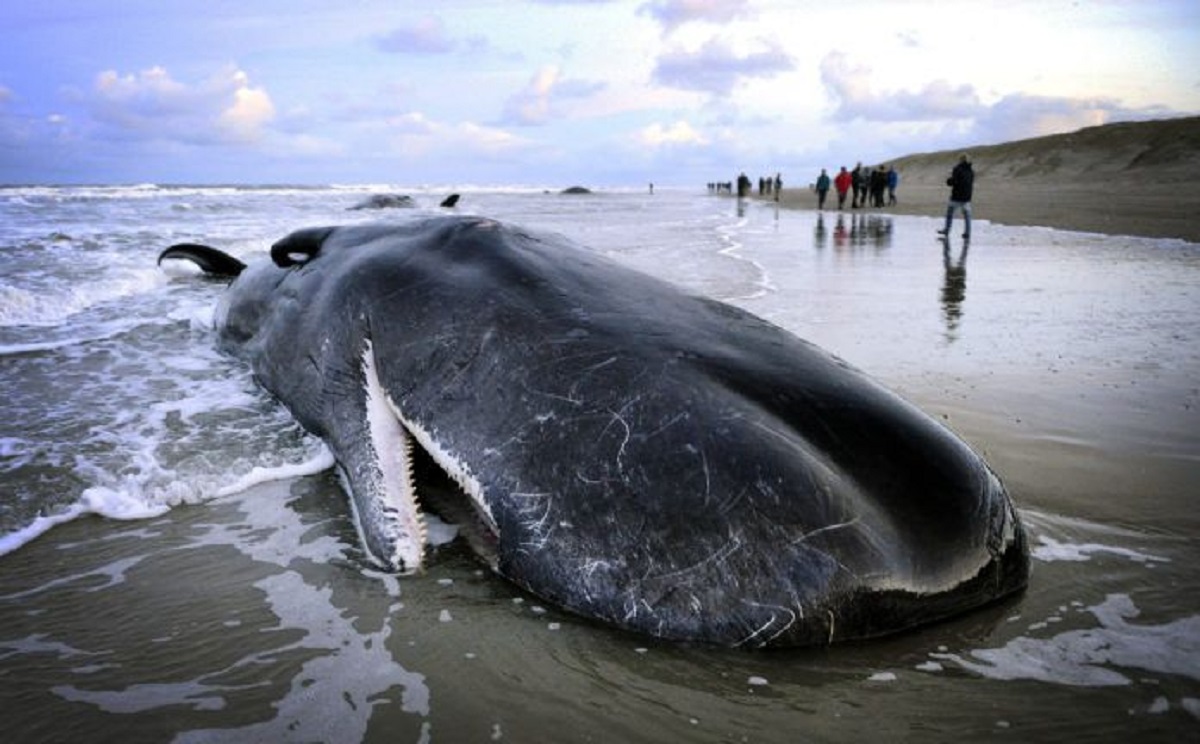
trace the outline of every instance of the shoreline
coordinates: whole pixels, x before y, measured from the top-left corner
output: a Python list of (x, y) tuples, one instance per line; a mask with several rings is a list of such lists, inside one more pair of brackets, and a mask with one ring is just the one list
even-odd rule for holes
[[(1081, 232), (1156, 238), (1172, 238), (1200, 244), (1200, 197), (1176, 183), (1141, 185), (1131, 190), (1118, 184), (1058, 185), (1042, 182), (1033, 187), (1007, 182), (1001, 187), (977, 180), (975, 196), (972, 202), (973, 219), (1014, 226), (1036, 226)], [(916, 183), (906, 184), (902, 179), (897, 192), (897, 204), (880, 208), (843, 209), (847, 213), (927, 216), (941, 220), (945, 213), (949, 191), (945, 186)], [(779, 205), (788, 208), (817, 210), (817, 196), (811, 187), (784, 187), (780, 193)], [(837, 213), (837, 193), (830, 189), (824, 212)], [(754, 195), (753, 199), (772, 202), (774, 197)], [(954, 221), (961, 226), (961, 214), (956, 213)]]

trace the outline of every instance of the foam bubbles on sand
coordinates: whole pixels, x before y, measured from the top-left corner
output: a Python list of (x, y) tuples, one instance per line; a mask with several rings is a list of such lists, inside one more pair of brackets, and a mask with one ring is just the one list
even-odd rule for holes
[(1131, 684), (1134, 680), (1128, 670), (1180, 676), (1200, 681), (1200, 616), (1196, 615), (1161, 624), (1136, 624), (1129, 621), (1141, 614), (1132, 599), (1126, 594), (1110, 594), (1098, 605), (1086, 609), (1099, 621), (1099, 627), (1068, 631), (1046, 638), (1018, 637), (1000, 648), (973, 650), (967, 656), (951, 653), (931, 653), (933, 658), (952, 663), (989, 679), (1002, 680), (1026, 679), (1073, 686), (1093, 687)]
[(1108, 554), (1123, 557), (1138, 563), (1149, 564), (1171, 562), (1167, 558), (1151, 555), (1126, 548), (1095, 543), (1075, 544), (1056, 540), (1045, 535), (1041, 535), (1037, 538), (1039, 545), (1032, 549), (1031, 554), (1035, 559), (1045, 562), (1063, 561), (1078, 562), (1089, 561), (1094, 554)]

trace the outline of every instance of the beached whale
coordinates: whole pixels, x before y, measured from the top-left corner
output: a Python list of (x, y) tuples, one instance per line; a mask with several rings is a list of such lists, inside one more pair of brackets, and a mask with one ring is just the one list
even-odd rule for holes
[(415, 207), (416, 203), (410, 195), (396, 194), (375, 194), (364, 199), (352, 206), (346, 209), (351, 210), (406, 208)]
[[(409, 208), (417, 206), (416, 202), (411, 196), (402, 194), (375, 194), (346, 209), (351, 210)], [(460, 194), (451, 194), (440, 202), (439, 206), (445, 208), (455, 207), (460, 198)]]
[[(270, 260), (253, 263), (232, 282), (216, 313), (221, 345), (249, 361), (259, 382), (331, 448), (343, 474), (364, 547), (373, 560), (394, 571), (416, 571), (425, 553), (423, 517), (411, 468), (411, 448), (420, 447), (457, 482), (484, 529), (483, 556), (495, 571), (547, 601), (594, 620), (663, 638), (749, 646), (819, 644), (886, 634), (979, 607), (1024, 588), (1030, 570), (1026, 536), (1002, 484), (981, 458), (943, 426), (839, 359), (744, 310), (691, 294), (566, 241), (477, 217), (443, 217), (405, 223), (300, 230), (273, 245)], [(159, 259), (200, 257), (201, 267), (228, 267), (194, 246), (169, 247)]]

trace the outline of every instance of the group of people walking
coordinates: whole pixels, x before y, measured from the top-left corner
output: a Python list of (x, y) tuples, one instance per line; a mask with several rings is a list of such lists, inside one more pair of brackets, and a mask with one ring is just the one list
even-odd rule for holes
[(896, 192), (899, 182), (899, 174), (894, 167), (881, 165), (871, 168), (858, 163), (851, 172), (844, 165), (832, 180), (823, 168), (815, 183), (815, 188), (818, 198), (818, 209), (823, 209), (831, 185), (837, 194), (839, 211), (844, 208), (846, 197), (852, 194), (852, 208), (885, 206), (885, 192), (888, 206), (897, 203)]
[[(772, 177), (762, 177), (758, 179), (758, 195), (763, 196), (774, 196), (777, 202), (782, 191), (782, 181), (781, 174), (777, 173)], [(743, 171), (736, 180), (736, 191), (739, 199), (751, 195), (752, 183), (749, 177)], [(708, 189), (709, 193), (734, 193), (735, 182), (708, 182)]]
[[(860, 161), (852, 171), (843, 166), (833, 179), (823, 168), (814, 185), (818, 200), (818, 209), (823, 211), (831, 186), (837, 195), (837, 210), (843, 210), (847, 196), (851, 196), (851, 208), (880, 207), (897, 204), (896, 191), (901, 177), (893, 166), (863, 167)], [(948, 237), (955, 211), (962, 211), (964, 223), (963, 238), (969, 238), (971, 231), (971, 201), (973, 193), (974, 172), (969, 157), (963, 153), (946, 182), (951, 189), (943, 228), (937, 233)], [(758, 190), (760, 195), (774, 195), (778, 202), (782, 186), (781, 176), (777, 174), (772, 178), (759, 178)], [(742, 172), (735, 181), (738, 198), (748, 196), (753, 188), (750, 179)], [(730, 182), (712, 182), (707, 185), (710, 192), (732, 194), (735, 184)]]

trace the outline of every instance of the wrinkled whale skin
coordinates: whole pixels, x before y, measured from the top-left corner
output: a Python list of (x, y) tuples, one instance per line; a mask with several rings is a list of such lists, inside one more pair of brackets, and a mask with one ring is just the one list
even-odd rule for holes
[[(397, 420), (479, 503), (495, 534), (493, 570), (548, 602), (600, 622), (662, 638), (738, 646), (823, 644), (896, 632), (989, 604), (1024, 588), (1029, 574), (1028, 546), (1018, 515), (999, 480), (980, 457), (942, 425), (831, 354), (741, 309), (691, 294), (560, 239), (476, 217), (447, 217), (404, 223), (299, 230), (272, 247), (273, 262), (254, 263), (232, 283), (217, 313), (221, 345), (248, 360), (261, 384), (288, 407), (303, 426), (327, 442), (344, 471), (369, 470), (371, 398), (364, 390), (375, 378)], [(357, 504), (360, 519), (370, 519), (370, 504)]]

